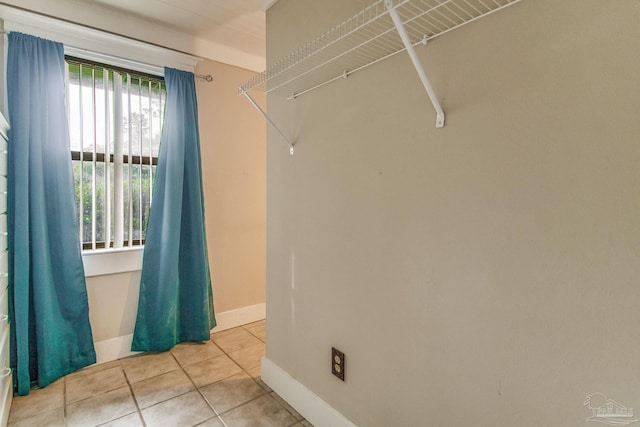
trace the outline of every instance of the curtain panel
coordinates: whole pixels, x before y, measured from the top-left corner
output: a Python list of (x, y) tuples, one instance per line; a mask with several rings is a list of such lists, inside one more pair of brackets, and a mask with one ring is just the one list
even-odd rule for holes
[(165, 67), (165, 81), (167, 93), (164, 124), (161, 139), (152, 205), (146, 235), (137, 317), (132, 345), (132, 351), (157, 351), (166, 350), (183, 341), (202, 341), (210, 339), (210, 331), (215, 325), (210, 273), (208, 260), (204, 216), (200, 144), (194, 74)]
[(9, 117), (8, 182), (9, 296), (9, 311), (11, 323), (11, 363), (18, 394), (28, 394), (32, 381), (43, 387), (65, 375), (95, 362), (96, 358), (89, 320), (86, 286), (79, 239), (65, 98), (65, 78), (64, 53), (62, 44), (15, 32), (8, 34), (7, 87)]

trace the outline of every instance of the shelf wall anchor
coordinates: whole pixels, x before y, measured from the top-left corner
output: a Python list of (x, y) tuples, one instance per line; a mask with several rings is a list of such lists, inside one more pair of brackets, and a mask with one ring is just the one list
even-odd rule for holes
[(273, 121), (268, 115), (257, 103), (249, 94), (244, 88), (240, 88), (242, 93), (249, 101), (262, 115), (266, 120), (280, 135), (283, 139), (285, 143), (289, 146), (289, 154), (292, 155), (294, 154), (294, 145), (290, 140), (280, 129)]
[(421, 63), (403, 23), (393, 3), (393, 0), (385, 0), (385, 5), (400, 37), (426, 90), (432, 104), (436, 112), (436, 128), (440, 128), (444, 127), (445, 115), (443, 111)]

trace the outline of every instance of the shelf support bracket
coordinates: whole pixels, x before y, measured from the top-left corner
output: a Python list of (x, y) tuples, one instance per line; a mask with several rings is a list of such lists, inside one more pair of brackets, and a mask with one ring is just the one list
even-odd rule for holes
[(249, 94), (244, 88), (241, 88), (242, 93), (249, 101), (261, 114), (266, 120), (280, 135), (283, 139), (285, 143), (289, 146), (289, 151), (290, 155), (294, 155), (294, 145), (290, 140), (280, 129), (273, 121), (268, 115), (257, 103)]
[(406, 49), (421, 80), (424, 86), (436, 112), (436, 128), (444, 127), (445, 116), (438, 100), (425, 72), (421, 62), (411, 42), (410, 38), (398, 13), (393, 3), (393, 0), (385, 0), (385, 5)]

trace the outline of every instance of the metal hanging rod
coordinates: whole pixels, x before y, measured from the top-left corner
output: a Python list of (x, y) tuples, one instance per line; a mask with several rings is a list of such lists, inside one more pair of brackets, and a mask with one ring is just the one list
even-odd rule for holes
[(410, 37), (400, 16), (392, 0), (385, 0), (385, 4), (392, 20), (405, 48), (409, 55), (420, 78), (434, 108), (436, 112), (436, 127), (440, 128), (444, 126), (445, 116), (435, 93), (412, 43)]
[(292, 155), (294, 154), (294, 144), (283, 132), (274, 122), (268, 115), (257, 103), (250, 95), (247, 91), (243, 91), (242, 93), (256, 109), (279, 134), (289, 147), (289, 154)]

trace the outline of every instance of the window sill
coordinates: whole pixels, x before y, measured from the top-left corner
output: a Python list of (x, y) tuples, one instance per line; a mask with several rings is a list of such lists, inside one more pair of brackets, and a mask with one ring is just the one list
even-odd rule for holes
[(82, 255), (85, 273), (86, 277), (123, 273), (127, 272), (138, 271), (142, 269), (142, 261), (143, 247), (135, 247), (131, 248), (109, 249), (103, 249), (88, 251), (84, 251)]

